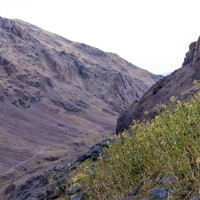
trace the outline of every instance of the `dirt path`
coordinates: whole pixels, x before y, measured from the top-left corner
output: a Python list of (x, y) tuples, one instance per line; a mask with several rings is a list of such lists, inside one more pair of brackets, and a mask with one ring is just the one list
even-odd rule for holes
[(20, 165), (24, 164), (33, 159), (44, 152), (45, 148), (49, 147), (50, 146), (45, 146), (47, 147), (44, 147), (36, 154), (30, 158), (13, 166), (11, 169), (4, 173), (0, 174), (0, 177), (8, 174), (14, 171), (16, 167), (20, 166)]
[[(14, 171), (15, 169), (23, 164), (24, 164), (31, 160), (35, 158), (39, 155), (43, 153), (45, 149), (52, 146), (53, 145), (55, 144), (51, 144), (51, 145), (43, 147), (39, 152), (30, 158), (13, 166), (11, 169), (6, 172), (0, 174), (0, 177), (4, 176)], [(91, 129), (86, 132), (91, 132), (101, 127), (102, 126), (98, 126), (96, 127)]]

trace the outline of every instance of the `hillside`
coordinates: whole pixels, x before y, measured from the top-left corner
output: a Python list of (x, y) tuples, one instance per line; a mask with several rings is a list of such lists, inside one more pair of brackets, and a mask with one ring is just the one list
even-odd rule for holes
[(133, 120), (137, 120), (141, 121), (145, 119), (144, 114), (146, 110), (149, 114), (149, 117), (154, 117), (156, 114), (157, 104), (169, 103), (170, 97), (174, 96), (179, 99), (187, 100), (191, 95), (193, 95), (195, 90), (194, 83), (195, 80), (200, 81), (200, 37), (196, 42), (190, 43), (189, 50), (186, 54), (182, 67), (166, 77), (163, 78), (150, 88), (145, 94), (139, 101), (133, 101), (132, 105), (125, 111), (120, 115), (117, 121), (117, 125), (116, 132), (121, 132), (126, 129), (132, 124)]
[(82, 43), (73, 42), (55, 34), (48, 32), (28, 23), (18, 20), (12, 20), (0, 17), (0, 127), (0, 188), (9, 183), (9, 179), (16, 180), (24, 176), (41, 171), (45, 168), (50, 168), (52, 163), (57, 164), (64, 160), (66, 161), (71, 160), (97, 141), (105, 137), (106, 131), (113, 132), (118, 114), (129, 106), (133, 100), (139, 100), (142, 95), (161, 77), (152, 74), (126, 61), (115, 54), (104, 52), (98, 49)]
[[(200, 125), (200, 93), (197, 93), (186, 103), (179, 101), (178, 102), (172, 97), (168, 106), (164, 105), (162, 107), (163, 112), (158, 114), (154, 119), (150, 120), (146, 123), (135, 123), (131, 128), (131, 135), (124, 132), (115, 142), (111, 143), (104, 153), (100, 156), (97, 163), (86, 162), (80, 168), (77, 175), (72, 179), (68, 187), (67, 193), (72, 199), (103, 200), (161, 200), (198, 200), (200, 196), (199, 190), (200, 186), (200, 159), (199, 155), (200, 149), (199, 142), (200, 144)], [(77, 187), (81, 188), (73, 193), (68, 193)], [(65, 194), (62, 199), (68, 199)]]

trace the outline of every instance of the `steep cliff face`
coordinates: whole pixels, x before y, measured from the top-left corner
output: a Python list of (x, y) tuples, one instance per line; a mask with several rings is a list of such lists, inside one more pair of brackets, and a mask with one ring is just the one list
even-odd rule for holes
[(194, 42), (190, 44), (189, 50), (186, 54), (182, 67), (166, 77), (163, 78), (150, 88), (139, 101), (135, 101), (128, 109), (121, 114), (117, 121), (117, 125), (116, 130), (117, 133), (121, 132), (126, 129), (132, 124), (133, 120), (140, 120), (140, 121), (145, 119), (144, 112), (148, 110), (150, 117), (154, 117), (156, 114), (156, 109), (158, 104), (169, 103), (170, 97), (174, 96), (179, 99), (187, 100), (196, 90), (194, 86), (194, 80), (200, 81), (200, 37), (197, 42)]
[[(135, 66), (121, 58), (116, 54), (104, 52), (96, 48), (81, 43), (73, 42), (57, 35), (45, 31), (35, 26), (19, 20), (11, 20), (0, 17), (0, 132), (0, 178), (6, 179), (7, 172), (11, 171), (11, 175), (19, 171), (20, 176), (31, 172), (32, 168), (36, 169), (42, 166), (34, 162), (38, 155), (40, 160), (49, 154), (68, 159), (72, 158), (89, 146), (96, 140), (101, 138), (106, 130), (114, 130), (118, 114), (132, 103), (133, 100), (139, 100), (144, 93), (156, 82), (159, 77)], [(31, 162), (26, 162), (25, 166), (17, 165), (30, 158), (34, 158)], [(42, 167), (49, 166), (45, 161)], [(94, 136), (95, 131), (99, 133)]]
[(194, 66), (200, 66), (200, 36), (197, 41), (190, 44), (189, 49), (189, 51), (187, 52), (182, 66), (184, 67), (191, 66), (191, 67)]

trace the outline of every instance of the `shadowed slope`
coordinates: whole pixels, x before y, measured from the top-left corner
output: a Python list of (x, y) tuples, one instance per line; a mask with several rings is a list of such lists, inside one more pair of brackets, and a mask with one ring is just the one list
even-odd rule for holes
[(149, 117), (154, 117), (156, 113), (156, 109), (158, 104), (168, 103), (172, 95), (180, 99), (186, 100), (195, 92), (195, 88), (194, 83), (195, 80), (200, 81), (200, 37), (197, 42), (192, 43), (189, 48), (189, 52), (187, 53), (182, 67), (166, 77), (163, 78), (150, 88), (140, 100), (133, 103), (130, 108), (129, 108), (121, 114), (117, 121), (117, 126), (116, 131), (117, 133), (121, 132), (126, 129), (132, 124), (133, 120), (142, 120), (145, 118), (144, 114), (146, 110), (149, 114)]

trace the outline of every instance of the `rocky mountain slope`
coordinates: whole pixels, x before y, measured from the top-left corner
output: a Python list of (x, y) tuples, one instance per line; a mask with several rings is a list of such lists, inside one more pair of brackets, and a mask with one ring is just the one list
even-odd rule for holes
[(187, 100), (196, 90), (194, 84), (194, 80), (200, 81), (200, 36), (197, 41), (190, 44), (189, 50), (186, 54), (182, 67), (166, 77), (163, 78), (150, 88), (145, 94), (139, 101), (134, 101), (132, 105), (125, 111), (121, 114), (117, 121), (117, 126), (116, 130), (118, 133), (124, 131), (122, 130), (127, 129), (132, 124), (133, 120), (142, 120), (145, 118), (144, 113), (146, 111), (148, 112), (150, 117), (154, 117), (156, 113), (156, 109), (158, 104), (164, 104), (169, 102), (171, 96), (174, 96), (179, 99)]
[(35, 26), (19, 20), (11, 20), (0, 17), (0, 133), (0, 181), (0, 187), (5, 186), (8, 176), (13, 180), (36, 171), (45, 167), (50, 167), (50, 162), (64, 158), (69, 161), (89, 146), (94, 143), (94, 140), (99, 140), (105, 135), (105, 131), (114, 130), (118, 114), (132, 103), (133, 100), (139, 100), (144, 93), (159, 79), (159, 77), (135, 66), (121, 58), (116, 54), (104, 52), (96, 48), (81, 43), (73, 42), (57, 35), (43, 30)]

